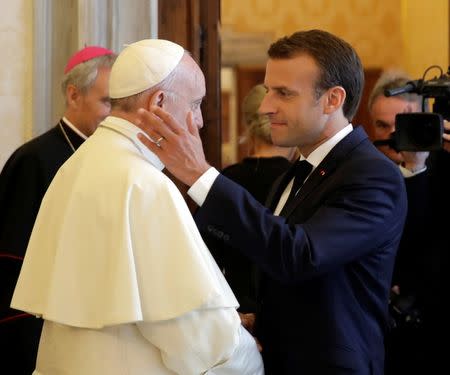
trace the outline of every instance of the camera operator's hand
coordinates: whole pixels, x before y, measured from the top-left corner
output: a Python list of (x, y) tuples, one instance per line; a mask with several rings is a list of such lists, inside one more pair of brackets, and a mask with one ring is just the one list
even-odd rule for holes
[(446, 120), (444, 120), (444, 124), (443, 143), (443, 149), (448, 152), (450, 152), (450, 122)]
[(403, 157), (403, 161), (401, 164), (404, 168), (408, 169), (410, 172), (415, 173), (425, 169), (426, 164), (425, 164), (427, 159), (429, 155), (428, 151), (413, 152), (405, 151), (400, 151)]

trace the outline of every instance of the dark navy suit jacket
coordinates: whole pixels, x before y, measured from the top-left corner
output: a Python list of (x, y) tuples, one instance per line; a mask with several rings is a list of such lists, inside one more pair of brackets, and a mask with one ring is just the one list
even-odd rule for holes
[(260, 204), (245, 190), (222, 175), (216, 179), (204, 203), (195, 216), (196, 222), (206, 242), (222, 241), (239, 250), (260, 266), (263, 271), (259, 302), (260, 310), (257, 319), (257, 336), (263, 347), (263, 356), (267, 374), (287, 375), (296, 374), (382, 374), (384, 358), (383, 340), (387, 322), (387, 307), (394, 262), (403, 227), (407, 209), (404, 180), (397, 167), (374, 147), (361, 127), (357, 127), (335, 146), (308, 178), (295, 201), (284, 208), (279, 217), (271, 214), (291, 177), (288, 173), (279, 179), (269, 199), (268, 208)]

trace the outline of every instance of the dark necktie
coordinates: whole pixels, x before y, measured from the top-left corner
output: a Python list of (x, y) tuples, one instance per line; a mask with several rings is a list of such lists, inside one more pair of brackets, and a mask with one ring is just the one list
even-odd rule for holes
[(297, 160), (294, 166), (294, 180), (291, 191), (285, 205), (289, 203), (295, 198), (303, 183), (306, 178), (310, 173), (312, 169), (312, 165), (308, 161), (304, 160)]

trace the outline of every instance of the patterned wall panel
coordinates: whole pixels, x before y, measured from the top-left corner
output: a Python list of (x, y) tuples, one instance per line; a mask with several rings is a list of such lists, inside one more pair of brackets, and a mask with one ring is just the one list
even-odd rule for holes
[(353, 45), (359, 54), (365, 67), (379, 67), (386, 68), (394, 66), (401, 66), (404, 52), (402, 44), (401, 21), (401, 0), (342, 0), (338, 1), (324, 0), (285, 0), (281, 2), (277, 0), (222, 0), (221, 18), (223, 28), (245, 33), (251, 32), (272, 33), (277, 38), (302, 29), (320, 28), (331, 32), (341, 37)]

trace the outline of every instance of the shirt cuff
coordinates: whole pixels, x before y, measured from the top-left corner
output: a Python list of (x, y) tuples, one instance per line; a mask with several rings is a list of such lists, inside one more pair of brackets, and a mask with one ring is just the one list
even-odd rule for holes
[(215, 180), (220, 174), (214, 167), (210, 167), (191, 187), (187, 193), (194, 201), (198, 206), (202, 206)]
[(413, 172), (406, 168), (401, 165), (399, 165), (400, 170), (404, 178), (407, 178), (412, 177), (421, 173), (425, 171), (426, 171), (427, 167), (426, 166), (419, 170)]

